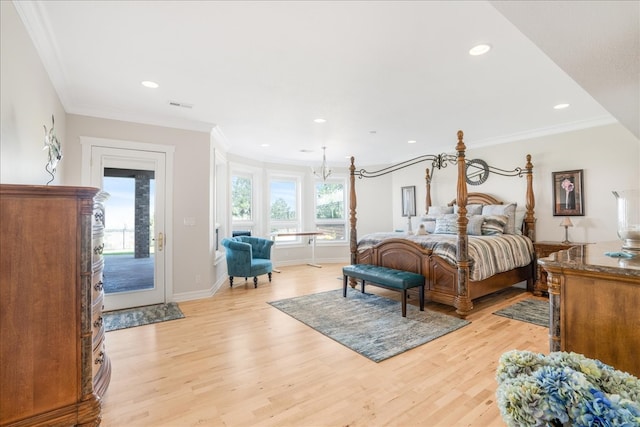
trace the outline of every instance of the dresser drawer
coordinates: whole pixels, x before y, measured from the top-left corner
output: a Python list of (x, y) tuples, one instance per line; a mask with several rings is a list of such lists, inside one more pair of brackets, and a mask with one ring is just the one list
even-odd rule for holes
[(105, 349), (105, 343), (104, 336), (103, 334), (98, 344), (94, 348), (92, 360), (92, 375), (94, 379), (94, 382), (100, 370), (107, 359)]
[(95, 264), (100, 262), (103, 258), (104, 244), (103, 235), (96, 237), (95, 235), (93, 239), (92, 250), (92, 263)]
[(101, 268), (93, 271), (91, 283), (92, 295), (92, 304), (94, 304), (97, 299), (104, 293), (103, 288), (104, 288), (103, 275), (103, 271)]

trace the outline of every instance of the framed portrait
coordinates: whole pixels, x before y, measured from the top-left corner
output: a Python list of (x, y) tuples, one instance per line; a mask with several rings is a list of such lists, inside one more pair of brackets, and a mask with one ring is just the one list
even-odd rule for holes
[(401, 187), (402, 203), (402, 217), (409, 217), (416, 216), (416, 203), (415, 186), (407, 186)]
[(584, 203), (583, 170), (573, 170), (569, 171), (552, 172), (553, 192), (553, 216), (584, 216)]

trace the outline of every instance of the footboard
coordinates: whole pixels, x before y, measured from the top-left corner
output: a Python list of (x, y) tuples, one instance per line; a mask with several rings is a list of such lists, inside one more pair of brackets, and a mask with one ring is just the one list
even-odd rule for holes
[[(393, 238), (385, 240), (372, 247), (357, 253), (356, 262), (360, 264), (368, 264), (390, 268), (422, 274), (425, 278), (425, 296), (427, 300), (448, 305), (456, 308), (458, 314), (463, 317), (473, 309), (473, 300), (523, 281), (530, 287), (533, 279), (533, 264), (498, 274), (481, 281), (469, 281), (466, 294), (460, 294), (458, 287), (458, 269), (431, 251), (409, 240)], [(356, 285), (355, 280), (350, 282), (352, 287)]]
[(428, 282), (430, 269), (429, 266), (431, 253), (431, 249), (426, 249), (413, 242), (403, 239), (388, 239), (364, 251), (358, 253), (357, 260), (357, 264), (369, 264), (391, 268), (398, 270), (408, 271), (424, 275)]

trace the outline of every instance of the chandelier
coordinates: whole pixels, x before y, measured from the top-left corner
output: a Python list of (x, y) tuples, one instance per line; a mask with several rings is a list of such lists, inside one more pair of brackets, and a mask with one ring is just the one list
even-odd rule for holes
[(318, 177), (323, 179), (321, 180), (325, 181), (330, 176), (332, 172), (328, 167), (327, 165), (325, 152), (326, 150), (326, 146), (322, 146), (323, 152), (323, 160), (319, 170), (313, 170), (313, 174)]

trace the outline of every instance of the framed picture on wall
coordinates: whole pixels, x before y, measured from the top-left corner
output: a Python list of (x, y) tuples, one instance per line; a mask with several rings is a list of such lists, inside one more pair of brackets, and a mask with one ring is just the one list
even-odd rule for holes
[(402, 203), (402, 217), (409, 217), (416, 216), (416, 203), (415, 186), (407, 186), (401, 187)]
[(553, 192), (553, 216), (584, 216), (584, 203), (583, 170), (573, 170), (569, 171), (552, 172)]

